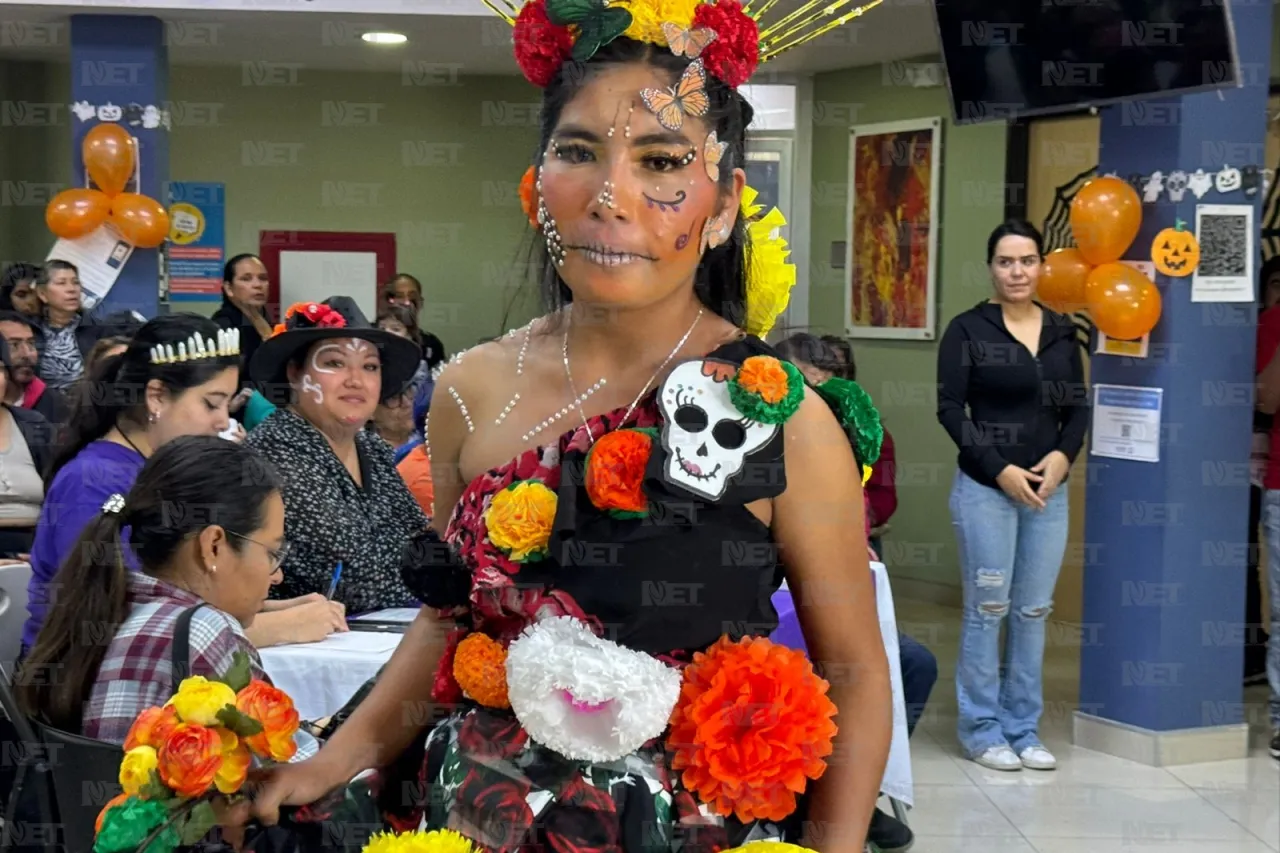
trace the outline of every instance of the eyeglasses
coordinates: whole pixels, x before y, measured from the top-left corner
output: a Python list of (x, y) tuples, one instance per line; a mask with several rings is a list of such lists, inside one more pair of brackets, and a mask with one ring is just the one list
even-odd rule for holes
[(273, 573), (279, 569), (289, 554), (290, 548), (290, 543), (286, 540), (279, 549), (273, 549), (259, 541), (243, 535), (230, 531), (225, 531), (230, 535), (236, 538), (262, 547), (269, 557), (271, 561), (271, 567)]

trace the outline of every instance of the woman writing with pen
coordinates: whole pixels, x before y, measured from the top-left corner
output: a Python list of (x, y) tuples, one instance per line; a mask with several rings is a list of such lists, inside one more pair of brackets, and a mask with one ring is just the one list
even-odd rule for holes
[(392, 447), (364, 429), (379, 402), (402, 393), (417, 368), (420, 355), (413, 342), (372, 326), (349, 297), (334, 297), (323, 303), (302, 303), (289, 309), (283, 326), (260, 346), (250, 365), (250, 375), (280, 408), (250, 433), (246, 442), (280, 470), (283, 481), (286, 535), (294, 546), (282, 566), (284, 579), (271, 596), (326, 595), (352, 614), (403, 606), (416, 601), (400, 579), (402, 552), (412, 535), (426, 527), (427, 519), (394, 467)]

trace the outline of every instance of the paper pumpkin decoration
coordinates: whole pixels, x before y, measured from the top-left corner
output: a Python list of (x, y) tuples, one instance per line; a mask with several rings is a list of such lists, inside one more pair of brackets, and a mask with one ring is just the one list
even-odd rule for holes
[(1200, 262), (1201, 249), (1195, 235), (1191, 232), (1184, 229), (1184, 224), (1180, 219), (1174, 227), (1167, 228), (1159, 232), (1153, 241), (1151, 249), (1151, 258), (1157, 271), (1170, 277), (1184, 277), (1192, 274)]

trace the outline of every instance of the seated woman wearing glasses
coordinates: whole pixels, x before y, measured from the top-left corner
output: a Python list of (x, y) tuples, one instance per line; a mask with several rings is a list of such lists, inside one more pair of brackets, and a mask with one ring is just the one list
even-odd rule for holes
[[(230, 669), (235, 652), (247, 654), (253, 676), (267, 681), (257, 651), (244, 633), (262, 609), (270, 588), (281, 581), (280, 566), (285, 556), (284, 510), (278, 473), (255, 452), (238, 444), (209, 436), (186, 436), (169, 441), (148, 458), (127, 495), (112, 494), (86, 528), (54, 580), (61, 589), (17, 678), (19, 700), (28, 715), (58, 729), (121, 744), (134, 721), (145, 708), (163, 704), (174, 690), (174, 646), (180, 615), (194, 608), (188, 628), (189, 655), (180, 663), (190, 675), (222, 676)], [(130, 571), (125, 564), (126, 549), (137, 558), (141, 571)], [(105, 636), (99, 640), (85, 626), (101, 626)], [(314, 747), (314, 741), (302, 738), (300, 752)]]

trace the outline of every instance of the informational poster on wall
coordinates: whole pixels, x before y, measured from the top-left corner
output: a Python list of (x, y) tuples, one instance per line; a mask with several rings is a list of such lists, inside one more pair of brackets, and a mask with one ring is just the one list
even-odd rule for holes
[(1251, 204), (1238, 205), (1196, 205), (1196, 235), (1200, 248), (1201, 259), (1193, 275), (1191, 302), (1254, 302), (1255, 298), (1253, 259), (1255, 251), (1254, 208)]
[(225, 261), (225, 184), (210, 182), (171, 182), (169, 186), (169, 204), (170, 228), (168, 252), (169, 296), (171, 301), (208, 301), (221, 299), (223, 266)]
[(77, 267), (82, 290), (82, 300), (86, 310), (91, 310), (109, 293), (135, 249), (110, 222), (103, 224), (89, 234), (74, 239), (62, 238), (57, 239), (45, 260), (59, 259), (73, 264)]
[(1159, 461), (1159, 451), (1163, 389), (1145, 387), (1098, 384), (1094, 386), (1094, 403), (1091, 430), (1091, 455), (1154, 463)]

